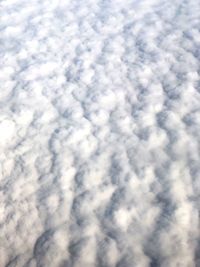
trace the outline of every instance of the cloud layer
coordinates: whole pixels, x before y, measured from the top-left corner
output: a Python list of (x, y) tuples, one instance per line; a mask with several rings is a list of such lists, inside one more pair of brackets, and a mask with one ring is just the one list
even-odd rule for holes
[(0, 8), (0, 163), (0, 267), (7, 267), (152, 267), (200, 267), (199, 201), (200, 185), (200, 51), (200, 5), (198, 0), (86, 0), (51, 0), (1, 0)]

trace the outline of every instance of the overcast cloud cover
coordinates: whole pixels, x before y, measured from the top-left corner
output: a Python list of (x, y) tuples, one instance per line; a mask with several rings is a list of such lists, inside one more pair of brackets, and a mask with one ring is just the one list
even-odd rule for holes
[(200, 188), (200, 0), (0, 0), (0, 267), (187, 267), (200, 267), (200, 236), (199, 232)]

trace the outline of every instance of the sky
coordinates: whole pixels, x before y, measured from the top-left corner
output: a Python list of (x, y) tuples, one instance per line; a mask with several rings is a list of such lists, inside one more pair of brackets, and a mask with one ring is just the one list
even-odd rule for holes
[(0, 267), (200, 267), (200, 261), (200, 49), (200, 0), (28, 0), (0, 0)]

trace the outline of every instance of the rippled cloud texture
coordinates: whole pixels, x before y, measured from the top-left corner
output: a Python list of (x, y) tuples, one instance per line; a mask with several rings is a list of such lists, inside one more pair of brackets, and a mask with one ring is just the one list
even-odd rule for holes
[(199, 211), (200, 177), (200, 0), (28, 0), (0, 0), (0, 212), (0, 267), (179, 267), (200, 267)]

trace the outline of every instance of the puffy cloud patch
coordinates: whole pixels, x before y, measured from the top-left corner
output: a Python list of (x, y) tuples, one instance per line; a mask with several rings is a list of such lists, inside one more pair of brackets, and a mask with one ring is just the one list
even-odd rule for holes
[(148, 267), (200, 266), (200, 239), (199, 230), (200, 154), (199, 150), (200, 134), (199, 106), (200, 102), (199, 60), (200, 30), (200, 6), (198, 0), (183, 1), (147, 0), (136, 1), (126, 0), (106, 1), (100, 0), (74, 1), (4, 0), (0, 4), (0, 151), (0, 266), (4, 267), (70, 267), (94, 266), (121, 267)]

